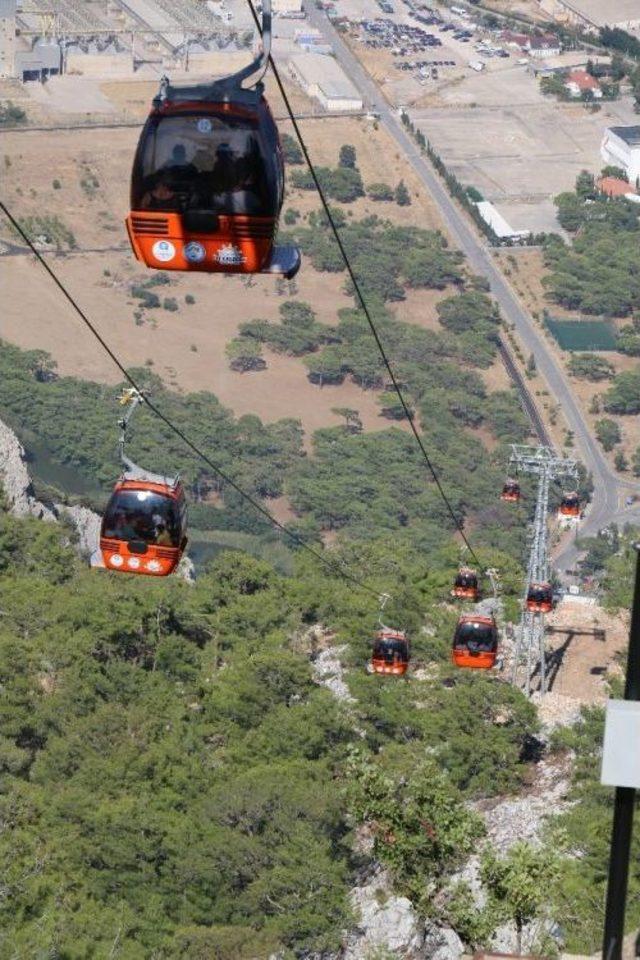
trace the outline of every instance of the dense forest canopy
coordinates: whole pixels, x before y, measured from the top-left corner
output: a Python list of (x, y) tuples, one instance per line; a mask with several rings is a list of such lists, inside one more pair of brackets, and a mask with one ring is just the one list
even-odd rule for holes
[(585, 172), (577, 178), (575, 191), (562, 193), (556, 199), (559, 223), (572, 237), (571, 246), (555, 235), (549, 235), (545, 242), (544, 251), (545, 262), (550, 271), (543, 281), (552, 299), (566, 308), (579, 310), (584, 313), (614, 317), (628, 317), (640, 308), (640, 280), (637, 269), (640, 253), (640, 211), (637, 205), (624, 198), (609, 198), (599, 194), (593, 176)]
[[(0, 956), (192, 960), (291, 960), (335, 951), (354, 918), (347, 893), (363, 860), (355, 838), (367, 831), (376, 857), (421, 915), (455, 927), (470, 947), (487, 946), (492, 930), (501, 922), (549, 914), (565, 925), (570, 947), (592, 950), (602, 899), (606, 798), (583, 773), (595, 754), (601, 717), (588, 714), (570, 739), (558, 738), (554, 750), (576, 750), (575, 796), (588, 796), (585, 818), (565, 815), (564, 834), (584, 853), (586, 868), (565, 855), (565, 840), (552, 831), (541, 849), (520, 843), (506, 858), (493, 851), (476, 804), (519, 790), (530, 780), (541, 733), (535, 708), (512, 684), (453, 671), (449, 646), (458, 611), (448, 602), (452, 577), (464, 555), (454, 536), (455, 526), (410, 435), (393, 422), (402, 417), (365, 317), (353, 306), (340, 311), (334, 324), (319, 323), (312, 305), (291, 298), (282, 304), (279, 321), (247, 320), (226, 350), (232, 369), (261, 371), (273, 350), (300, 358), (316, 387), (349, 379), (376, 396), (390, 427), (366, 434), (355, 409), (335, 408), (344, 423), (317, 431), (305, 450), (302, 423), (293, 418), (266, 425), (256, 416), (236, 417), (210, 393), (177, 394), (148, 369), (132, 371), (160, 408), (237, 483), (264, 503), (284, 495), (295, 513), (290, 528), (336, 562), (330, 569), (292, 548), (287, 576), (241, 552), (224, 553), (191, 584), (92, 573), (76, 555), (71, 529), (34, 520), (15, 520), (0, 504), (0, 809), (11, 830), (0, 831), (0, 854), (6, 894), (0, 901)], [(481, 568), (499, 568), (503, 619), (515, 619), (523, 587), (526, 520), (534, 498), (515, 508), (499, 501), (509, 443), (526, 440), (530, 432), (514, 391), (489, 391), (483, 373), (496, 359), (500, 318), (493, 302), (440, 232), (396, 225), (373, 215), (359, 220), (334, 212), (385, 347), (458, 521), (471, 531)], [(87, 479), (86, 501), (100, 507), (116, 473), (116, 388), (58, 375), (52, 357), (0, 343), (0, 412), (27, 443), (36, 436), (55, 460)], [(209, 467), (149, 413), (142, 412), (133, 431), (131, 455), (152, 469), (183, 472), (196, 527), (273, 540), (273, 530)], [(409, 633), (416, 672), (407, 684), (369, 675), (363, 670), (379, 620), (374, 594), (392, 592), (384, 617)], [(315, 269), (335, 275), (354, 294), (324, 215), (284, 218)], [(335, 203), (350, 204), (365, 192), (353, 148), (344, 144), (336, 168), (320, 169), (321, 180)], [(440, 291), (437, 331), (403, 321), (396, 307), (417, 287)], [(339, 699), (317, 681), (316, 658), (328, 646), (340, 648), (349, 698)], [(558, 273), (573, 276), (585, 303), (583, 250), (549, 241), (545, 256)], [(487, 905), (475, 907), (457, 871), (477, 852)], [(636, 381), (614, 379), (606, 396), (609, 404), (635, 404)], [(566, 228), (604, 229), (572, 201), (565, 201)], [(575, 374), (608, 379), (608, 368), (583, 359)], [(146, 283), (133, 295), (146, 310), (161, 300)], [(637, 228), (629, 209), (614, 213), (635, 243)], [(391, 202), (390, 187), (380, 183), (366, 188), (380, 203)], [(510, 875), (527, 884), (528, 902), (514, 896)], [(331, 571), (340, 569), (367, 583), (368, 594)], [(292, 164), (300, 164), (300, 150), (291, 139), (283, 144)], [(402, 181), (391, 194), (399, 205), (411, 203)], [(617, 573), (613, 555), (603, 557), (609, 579)], [(608, 263), (598, 281), (618, 283)], [(618, 309), (635, 310), (633, 289)], [(478, 427), (486, 431), (493, 453), (481, 442)], [(309, 178), (300, 170), (296, 183), (306, 190)], [(610, 237), (597, 235), (605, 253)]]
[[(356, 783), (346, 766), (356, 744), (365, 761), (390, 746), (388, 775), (403, 777), (410, 790), (424, 791), (428, 772), (415, 766), (415, 757), (427, 749), (442, 767), (438, 798), (423, 799), (442, 820), (458, 795), (483, 796), (516, 785), (525, 774), (522, 743), (536, 730), (534, 709), (509, 685), (460, 681), (453, 688), (425, 686), (425, 702), (417, 705), (408, 685), (388, 686), (355, 670), (352, 677), (358, 732), (346, 708), (312, 681), (310, 626), (320, 620), (333, 631), (332, 642), (350, 639), (355, 657), (365, 655), (376, 620), (370, 601), (301, 560), (295, 578), (281, 578), (266, 564), (238, 555), (224, 555), (193, 587), (177, 580), (162, 583), (91, 573), (75, 557), (66, 528), (33, 520), (13, 520), (4, 512), (0, 517), (0, 638), (2, 808), (13, 829), (0, 835), (7, 897), (3, 898), (2, 942), (31, 957), (53, 949), (60, 957), (98, 956), (116, 943), (120, 957), (262, 957), (279, 947), (293, 950), (334, 948), (350, 915), (346, 894), (353, 863), (344, 803), (361, 804), (345, 790)], [(431, 566), (402, 551), (393, 554), (401, 604), (415, 633), (415, 654), (450, 674), (447, 651), (452, 613), (434, 608), (428, 635), (417, 629), (443, 585), (444, 555)], [(432, 876), (433, 890), (445, 885), (464, 850), (427, 847), (414, 853), (411, 869)], [(371, 581), (386, 582), (391, 559), (383, 543), (365, 550)], [(506, 711), (512, 719), (496, 728), (491, 718)], [(475, 747), (478, 723), (485, 732)]]
[[(351, 537), (377, 536), (380, 531), (405, 529), (416, 544), (439, 546), (454, 528), (408, 435), (394, 427), (371, 434), (355, 433), (345, 425), (317, 432), (311, 457), (304, 452), (301, 422), (292, 419), (264, 425), (258, 417), (247, 415), (237, 419), (208, 392), (182, 395), (167, 389), (153, 372), (144, 368), (132, 371), (157, 404), (215, 463), (252, 495), (267, 499), (286, 493), (299, 517), (292, 526), (314, 540), (324, 531), (339, 529)], [(503, 475), (499, 452), (494, 465), (476, 436), (467, 428), (487, 423), (500, 441), (522, 440), (527, 434), (526, 421), (513, 392), (488, 393), (475, 370), (444, 361), (425, 366), (441, 348), (422, 330), (386, 317), (382, 329), (396, 355), (399, 374), (406, 383), (433, 454), (434, 463), (450, 489), (450, 495), (460, 520), (475, 513), (485, 516), (488, 524), (481, 541), (520, 556), (522, 545), (521, 522), (495, 498)], [(0, 343), (0, 410), (27, 444), (34, 437), (49, 450), (53, 459), (77, 470), (86, 479), (88, 502), (100, 507), (117, 472), (116, 446), (117, 388), (57, 375), (49, 357), (41, 351), (25, 351)], [(193, 504), (192, 521), (201, 529), (229, 529), (270, 536), (270, 526), (154, 416), (142, 410), (132, 429), (131, 456), (150, 468), (172, 473), (179, 466)], [(379, 361), (372, 356), (360, 315), (354, 310), (343, 311), (334, 335), (352, 346), (361, 371), (369, 359), (379, 372)], [(318, 326), (308, 307), (290, 301), (282, 319), (301, 314)], [(311, 327), (293, 324), (295, 337)], [(404, 501), (394, 494), (394, 482), (404, 491)], [(493, 336), (490, 320), (485, 337)], [(223, 501), (212, 502), (219, 493)]]

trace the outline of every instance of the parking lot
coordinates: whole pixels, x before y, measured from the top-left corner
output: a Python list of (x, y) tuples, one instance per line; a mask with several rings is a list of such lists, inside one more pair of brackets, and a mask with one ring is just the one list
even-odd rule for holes
[(488, 32), (473, 22), (470, 17), (448, 12), (444, 15), (432, 12), (416, 0), (347, 0), (340, 7), (340, 12), (349, 20), (352, 27), (352, 39), (365, 49), (361, 51), (365, 62), (368, 58), (365, 51), (375, 51), (378, 57), (386, 64), (385, 54), (392, 59), (383, 82), (387, 85), (386, 93), (391, 100), (408, 104), (417, 101), (437, 81), (453, 78), (460, 69), (467, 69), (470, 61), (494, 56), (509, 59), (509, 51), (494, 45)]

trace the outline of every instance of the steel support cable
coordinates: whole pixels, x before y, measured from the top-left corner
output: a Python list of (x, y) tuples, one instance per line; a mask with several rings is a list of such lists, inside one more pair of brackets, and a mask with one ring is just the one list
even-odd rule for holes
[(41, 254), (2, 200), (0, 200), (0, 209), (80, 318), (131, 386), (140, 393), (149, 409), (190, 449), (259, 513), (300, 547), (304, 549), (322, 563), (332, 574), (341, 576), (353, 586), (379, 599), (379, 592), (344, 569), (338, 561), (332, 560), (312, 547), (298, 535), (291, 531), (275, 517), (258, 501), (216, 464), (177, 426), (150, 400), (88, 317), (70, 292)]
[[(269, 54), (269, 63), (304, 156), (325, 213), (359, 302), (390, 378), (394, 390), (397, 395), (414, 437), (419, 447), (428, 469), (451, 518), (462, 540), (478, 567), (482, 566), (466, 535), (462, 524), (458, 518), (437, 474), (424, 444), (416, 427), (408, 405), (393, 370), (363, 294), (329, 205), (309, 153), (297, 120), (272, 55)], [(247, 0), (256, 28), (260, 33), (261, 25), (252, 1)]]

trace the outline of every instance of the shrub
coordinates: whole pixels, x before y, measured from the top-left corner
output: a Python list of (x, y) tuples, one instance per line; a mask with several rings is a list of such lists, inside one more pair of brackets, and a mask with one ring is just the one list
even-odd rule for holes
[(620, 443), (621, 439), (621, 432), (617, 423), (609, 418), (604, 418), (597, 421), (595, 425), (596, 436), (605, 451), (610, 452), (616, 444)]
[(367, 188), (367, 193), (370, 199), (377, 202), (390, 201), (394, 200), (394, 191), (388, 184), (380, 182), (371, 183)]
[(471, 185), (468, 185), (465, 190), (467, 196), (472, 203), (477, 203), (481, 202), (485, 199), (482, 194), (478, 189)]
[(291, 184), (294, 188), (311, 191), (315, 189), (315, 184), (311, 173), (306, 169), (298, 171), (296, 170), (292, 171), (290, 175), (290, 180)]
[(568, 369), (572, 376), (582, 379), (586, 379), (592, 382), (598, 382), (603, 380), (610, 379), (614, 376), (615, 370), (611, 362), (600, 356), (588, 353), (580, 354), (577, 353), (572, 355), (568, 363)]
[(192, 305), (196, 303), (196, 301), (195, 297), (191, 294), (186, 294), (184, 300), (185, 298), (185, 303), (188, 305)]
[(60, 190), (61, 188), (61, 184), (60, 180), (56, 179), (55, 178), (52, 182), (52, 186), (54, 190)]
[(612, 385), (605, 394), (603, 400), (604, 410), (610, 413), (627, 415), (640, 413), (640, 369), (621, 373), (616, 376)]
[(300, 165), (304, 163), (304, 157), (301, 149), (296, 139), (288, 133), (281, 134), (281, 141), (285, 163), (291, 165)]
[(131, 290), (131, 295), (135, 298), (140, 300), (143, 308), (150, 309), (159, 308), (161, 304), (158, 296), (154, 293), (141, 286), (133, 286)]
[[(406, 417), (403, 406), (396, 391), (387, 391), (378, 396), (378, 403), (380, 406), (382, 416), (394, 420), (404, 420)], [(409, 404), (410, 419), (413, 419), (415, 412)]]
[(395, 201), (400, 206), (406, 206), (411, 204), (409, 192), (402, 179), (398, 184), (395, 190)]
[(10, 126), (25, 123), (27, 118), (26, 112), (22, 108), (15, 106), (10, 100), (7, 103), (0, 105), (0, 125)]
[(357, 167), (357, 158), (355, 146), (345, 144), (341, 146), (339, 153), (339, 166), (345, 168), (355, 170)]
[(229, 364), (231, 369), (238, 372), (243, 372), (263, 370), (268, 366), (262, 356), (262, 346), (257, 340), (243, 337), (236, 337), (226, 346), (226, 353), (230, 362)]
[(166, 297), (163, 301), (163, 309), (170, 312), (174, 312), (178, 311), (179, 307), (176, 299), (172, 297)]

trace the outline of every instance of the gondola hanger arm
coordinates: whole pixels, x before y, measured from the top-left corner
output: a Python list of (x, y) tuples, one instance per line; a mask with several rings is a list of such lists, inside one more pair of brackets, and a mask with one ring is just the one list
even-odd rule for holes
[(269, 63), (272, 33), (272, 17), (271, 0), (262, 0), (262, 23), (258, 27), (260, 38), (257, 56), (248, 64), (234, 74), (214, 80), (210, 83), (179, 86), (172, 85), (166, 75), (161, 78), (159, 91), (153, 105), (160, 106), (167, 101), (187, 101), (222, 102), (233, 99), (246, 90), (251, 90), (242, 86), (243, 82), (256, 74), (251, 86), (255, 90), (262, 90), (261, 85)]

